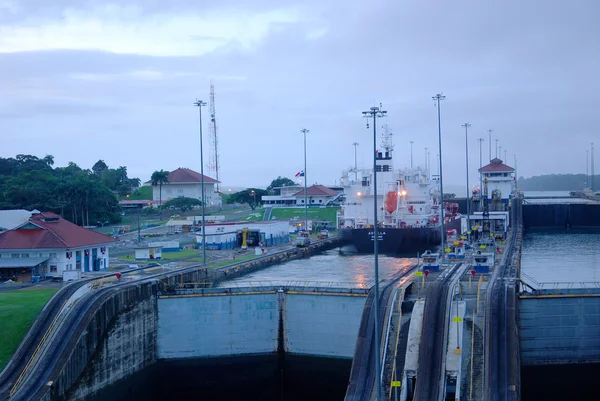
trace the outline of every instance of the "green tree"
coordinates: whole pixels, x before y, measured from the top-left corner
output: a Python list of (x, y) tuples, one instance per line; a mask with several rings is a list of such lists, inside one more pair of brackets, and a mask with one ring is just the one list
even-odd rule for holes
[[(161, 169), (161, 170), (153, 172), (151, 176), (151, 185), (154, 186), (159, 186), (159, 208), (162, 208), (162, 185), (169, 183), (168, 178), (169, 172)], [(160, 218), (162, 219), (162, 214), (161, 212)]]
[(267, 187), (267, 191), (274, 191), (278, 195), (280, 192), (280, 190), (275, 190), (274, 188), (286, 186), (293, 186), (297, 184), (292, 180), (288, 178), (279, 176), (277, 178), (273, 180), (269, 186)]
[(260, 203), (262, 196), (268, 195), (268, 192), (266, 190), (253, 188), (248, 188), (248, 189), (231, 194), (227, 199), (227, 203), (231, 204), (236, 203), (246, 203), (250, 206), (252, 210), (255, 210), (256, 206)]
[(163, 207), (167, 209), (172, 208), (180, 210), (184, 213), (187, 211), (192, 211), (195, 207), (202, 206), (202, 202), (198, 199), (185, 197), (180, 197), (171, 199), (165, 203)]
[(101, 176), (107, 169), (108, 171), (108, 166), (103, 160), (99, 160), (92, 166), (92, 170), (96, 175)]

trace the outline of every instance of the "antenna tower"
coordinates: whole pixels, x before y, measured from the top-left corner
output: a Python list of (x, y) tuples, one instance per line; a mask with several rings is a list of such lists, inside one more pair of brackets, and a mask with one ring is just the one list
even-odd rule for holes
[(217, 124), (215, 106), (214, 86), (211, 81), (210, 90), (210, 101), (209, 108), (211, 117), (210, 124), (209, 132), (210, 142), (210, 155), (208, 169), (215, 173), (215, 177), (217, 181), (216, 186), (217, 192), (221, 193), (220, 182), (220, 171), (219, 154), (218, 147)]

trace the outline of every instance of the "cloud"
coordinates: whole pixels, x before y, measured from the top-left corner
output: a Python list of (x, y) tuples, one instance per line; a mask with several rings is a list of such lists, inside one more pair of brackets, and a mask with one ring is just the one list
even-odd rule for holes
[(279, 8), (267, 11), (242, 11), (234, 8), (214, 10), (203, 13), (179, 14), (174, 12), (145, 15), (139, 6), (123, 6), (112, 4), (86, 9), (69, 8), (64, 10), (60, 19), (50, 20), (35, 18), (27, 18), (19, 24), (11, 24), (0, 26), (0, 52), (4, 53), (60, 49), (75, 50), (96, 50), (122, 54), (135, 54), (157, 56), (194, 56), (206, 54), (233, 43), (245, 50), (251, 50), (270, 33), (286, 25), (298, 23), (308, 18), (304, 12), (298, 7)]

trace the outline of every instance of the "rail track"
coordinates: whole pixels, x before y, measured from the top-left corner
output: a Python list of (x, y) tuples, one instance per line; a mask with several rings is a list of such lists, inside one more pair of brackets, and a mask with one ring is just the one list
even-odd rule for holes
[(454, 281), (463, 273), (466, 266), (462, 263), (458, 263), (448, 270), (427, 288), (423, 318), (423, 331), (419, 348), (419, 369), (415, 387), (414, 399), (418, 401), (437, 401), (441, 399), (443, 388), (445, 369), (444, 357), (447, 343), (447, 326), (450, 301), (451, 297), (450, 290)]

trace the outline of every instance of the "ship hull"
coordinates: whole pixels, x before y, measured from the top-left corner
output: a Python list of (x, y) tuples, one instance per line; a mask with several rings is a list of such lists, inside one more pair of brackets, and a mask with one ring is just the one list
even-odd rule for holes
[[(441, 241), (441, 231), (439, 227), (427, 227), (425, 228), (379, 228), (378, 232), (379, 234), (378, 251), (386, 254), (409, 253), (423, 252), (424, 251), (440, 245)], [(353, 245), (359, 253), (374, 253), (373, 228), (360, 228), (358, 229), (343, 229), (341, 233), (345, 243)], [(456, 229), (460, 233), (461, 223), (460, 217), (444, 225), (446, 230)]]

